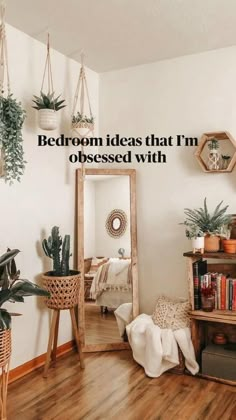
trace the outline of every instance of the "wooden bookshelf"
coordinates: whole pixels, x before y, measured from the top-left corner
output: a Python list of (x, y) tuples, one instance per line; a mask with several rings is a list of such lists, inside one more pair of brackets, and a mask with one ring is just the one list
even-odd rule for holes
[[(227, 333), (232, 338), (232, 342), (236, 342), (236, 311), (224, 310), (215, 310), (211, 312), (206, 312), (202, 310), (194, 310), (194, 294), (193, 271), (193, 263), (199, 260), (203, 259), (217, 260), (213, 263), (208, 264), (209, 271), (228, 273), (236, 277), (236, 254), (230, 254), (222, 252), (202, 253), (204, 254), (190, 252), (186, 252), (182, 255), (187, 258), (188, 278), (188, 284), (189, 298), (192, 310), (190, 311), (191, 327), (191, 334), (197, 361), (201, 368), (201, 351), (211, 342), (214, 331), (218, 330)], [(203, 375), (200, 370), (199, 376), (212, 380), (216, 380), (220, 382), (232, 385), (236, 385), (236, 381), (227, 380), (225, 379), (212, 377), (205, 375)], [(217, 261), (218, 260), (227, 260), (223, 263)]]

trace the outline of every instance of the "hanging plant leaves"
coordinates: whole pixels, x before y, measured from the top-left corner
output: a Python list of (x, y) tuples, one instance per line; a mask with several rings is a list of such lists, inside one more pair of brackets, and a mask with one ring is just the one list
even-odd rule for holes
[(10, 95), (6, 98), (1, 96), (0, 99), (0, 121), (1, 119), (0, 128), (0, 133), (1, 145), (3, 149), (4, 153), (4, 171), (5, 181), (11, 184), (16, 180), (19, 181), (24, 172), (26, 162), (24, 159), (24, 153), (22, 143), (23, 143), (22, 132), (22, 127), (25, 119), (26, 113), (22, 108), (21, 103), (19, 102)]

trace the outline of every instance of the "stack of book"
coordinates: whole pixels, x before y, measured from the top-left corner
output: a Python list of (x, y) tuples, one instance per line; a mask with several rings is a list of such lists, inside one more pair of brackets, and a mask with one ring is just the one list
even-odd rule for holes
[(215, 298), (215, 309), (224, 310), (229, 310), (236, 311), (236, 279), (225, 275), (221, 273), (211, 272), (207, 272), (207, 261), (201, 260), (193, 263), (193, 271), (194, 293), (194, 309), (197, 310), (201, 309), (201, 289), (212, 289), (212, 292)]

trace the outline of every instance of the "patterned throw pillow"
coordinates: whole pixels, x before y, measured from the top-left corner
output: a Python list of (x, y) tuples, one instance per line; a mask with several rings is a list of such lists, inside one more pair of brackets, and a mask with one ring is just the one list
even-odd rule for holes
[(182, 328), (189, 327), (190, 323), (188, 313), (190, 310), (190, 303), (186, 300), (184, 301), (170, 298), (165, 296), (160, 296), (157, 300), (156, 306), (154, 312), (152, 316), (153, 322), (161, 328), (164, 329), (169, 329), (176, 330)]

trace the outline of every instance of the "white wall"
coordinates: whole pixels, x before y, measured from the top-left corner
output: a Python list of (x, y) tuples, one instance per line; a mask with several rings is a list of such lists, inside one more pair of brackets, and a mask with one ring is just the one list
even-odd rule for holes
[[(74, 221), (74, 204), (75, 178), (74, 173), (76, 166), (68, 162), (68, 156), (72, 149), (51, 147), (45, 148), (37, 146), (37, 135), (41, 132), (38, 128), (36, 120), (37, 112), (31, 108), (32, 95), (39, 93), (41, 85), (45, 60), (46, 47), (42, 44), (10, 26), (7, 26), (9, 61), (13, 94), (23, 103), (27, 111), (27, 119), (24, 126), (24, 147), (27, 164), (26, 171), (21, 182), (10, 187), (0, 180), (1, 199), (0, 214), (0, 249), (5, 250), (7, 246), (14, 248), (18, 248), (23, 252), (16, 258), (23, 277), (33, 281), (38, 281), (41, 273), (51, 267), (51, 261), (44, 257), (41, 247), (41, 240), (49, 234), (52, 226), (58, 225), (63, 236), (67, 233), (71, 234), (73, 243)], [(13, 353), (11, 367), (20, 365), (42, 353), (46, 352), (49, 328), (49, 311), (41, 300), (34, 298), (26, 298), (25, 304), (8, 304), (11, 311), (23, 313), (22, 317), (13, 318)], [(61, 122), (59, 130), (49, 134), (57, 136), (61, 133), (70, 134), (69, 126), (74, 94), (79, 74), (79, 64), (52, 50), (52, 60), (55, 90), (65, 98), (68, 106), (61, 113)], [(92, 71), (88, 70), (87, 75), (93, 111), (98, 124), (98, 75)], [(59, 337), (59, 344), (69, 341), (71, 337), (71, 324), (66, 310), (62, 313)]]
[[(119, 133), (123, 136), (146, 136), (150, 133), (155, 133), (160, 136), (167, 136), (179, 134), (199, 137), (203, 132), (227, 130), (236, 138), (236, 97), (235, 93), (236, 57), (236, 47), (224, 49), (183, 57), (102, 74), (100, 89), (100, 135)], [(137, 202), (140, 293), (141, 311), (152, 312), (157, 294), (162, 293), (179, 296), (187, 296), (186, 262), (182, 255), (184, 251), (190, 249), (190, 245), (184, 235), (184, 228), (177, 224), (184, 220), (183, 211), (185, 207), (199, 207), (206, 196), (211, 209), (221, 200), (230, 205), (229, 211), (235, 213), (236, 182), (235, 171), (231, 174), (210, 174), (202, 172), (193, 155), (195, 147), (173, 147), (165, 150), (168, 160), (166, 164), (123, 164), (124, 168), (133, 167), (137, 169)], [(110, 148), (110, 152), (121, 152), (121, 148)], [(107, 152), (105, 146), (102, 151)]]
[[(107, 180), (103, 180), (95, 182), (96, 211), (95, 211), (96, 251), (96, 256), (115, 257), (119, 257), (118, 250), (120, 248), (125, 248), (125, 256), (130, 256), (130, 195), (129, 176), (122, 176), (120, 177), (115, 177)], [(127, 226), (126, 230), (122, 236), (118, 238), (114, 238), (109, 235), (106, 230), (106, 221), (109, 214), (113, 209), (121, 209), (127, 214)]]

